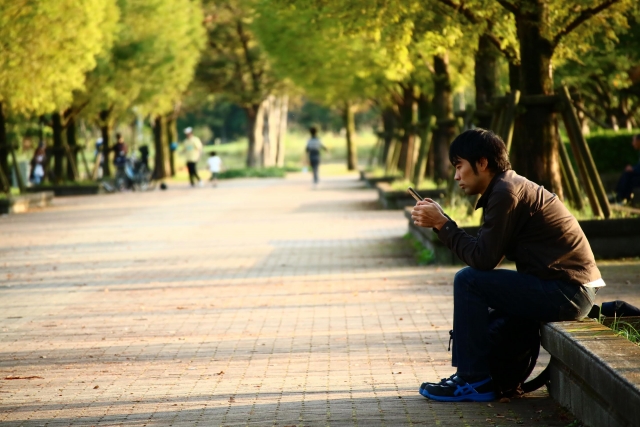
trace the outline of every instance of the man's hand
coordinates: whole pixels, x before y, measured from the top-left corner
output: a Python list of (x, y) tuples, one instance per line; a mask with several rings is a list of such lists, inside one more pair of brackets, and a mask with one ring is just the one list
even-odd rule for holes
[(631, 165), (627, 165), (625, 168), (625, 171), (628, 172), (629, 172), (633, 171), (633, 167)]
[(426, 199), (417, 203), (412, 212), (412, 217), (414, 224), (421, 227), (441, 229), (448, 220), (439, 204), (430, 199)]

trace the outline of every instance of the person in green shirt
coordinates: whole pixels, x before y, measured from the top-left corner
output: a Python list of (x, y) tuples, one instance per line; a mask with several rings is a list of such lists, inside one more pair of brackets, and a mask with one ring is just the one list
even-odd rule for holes
[(198, 186), (202, 186), (201, 180), (197, 172), (197, 164), (201, 155), (203, 147), (201, 140), (193, 134), (193, 129), (190, 127), (186, 127), (184, 131), (186, 138), (184, 142), (183, 151), (186, 159), (190, 183), (193, 188), (197, 181)]

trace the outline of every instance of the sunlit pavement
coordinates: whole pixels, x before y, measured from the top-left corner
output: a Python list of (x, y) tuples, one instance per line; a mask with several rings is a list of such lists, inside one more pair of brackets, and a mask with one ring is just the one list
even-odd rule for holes
[[(544, 390), (508, 403), (476, 404), (442, 404), (428, 401), (418, 394), (419, 383), (451, 375), (448, 335), (452, 320), (451, 281), (456, 268), (417, 267), (408, 244), (403, 239), (407, 223), (401, 212), (377, 210), (374, 190), (365, 190), (354, 176), (326, 179), (314, 190), (307, 176), (297, 175), (284, 179), (222, 181), (218, 188), (190, 188), (180, 183), (165, 191), (56, 199), (54, 207), (36, 212), (0, 218), (0, 424), (4, 426), (129, 425), (239, 425), (318, 426), (322, 425), (565, 426), (574, 419), (557, 408)], [(631, 296), (640, 271), (635, 264), (616, 264), (609, 267), (613, 279), (605, 300), (621, 297), (638, 304)]]

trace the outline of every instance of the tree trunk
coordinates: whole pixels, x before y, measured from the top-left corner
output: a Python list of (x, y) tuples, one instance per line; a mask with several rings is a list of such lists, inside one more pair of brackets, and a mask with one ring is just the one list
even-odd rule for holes
[(450, 180), (451, 165), (449, 159), (449, 147), (456, 134), (456, 122), (453, 113), (453, 102), (452, 89), (448, 67), (448, 53), (441, 56), (434, 56), (434, 96), (433, 103), (436, 120), (436, 128), (433, 134), (433, 140), (434, 178), (438, 183)]
[(109, 120), (110, 110), (102, 110), (99, 115), (101, 122), (100, 126), (102, 139), (103, 140), (102, 149), (103, 150), (102, 157), (102, 165), (103, 177), (110, 177), (111, 173), (110, 168), (109, 155), (111, 146), (110, 143), (110, 134), (111, 128)]
[(391, 107), (387, 107), (381, 112), (382, 119), (384, 147), (383, 148), (382, 158), (380, 163), (386, 166), (389, 153), (390, 149), (391, 149), (394, 137), (396, 124), (396, 115)]
[(176, 125), (176, 121), (174, 117), (174, 113), (170, 113), (166, 119), (166, 143), (169, 147), (168, 151), (169, 165), (170, 174), (172, 177), (176, 175), (175, 162), (175, 152), (170, 149), (171, 142), (177, 141), (176, 137), (177, 133)]
[(153, 131), (154, 150), (155, 154), (154, 159), (154, 168), (153, 173), (154, 179), (160, 180), (170, 176), (170, 168), (168, 152), (165, 147), (166, 145), (166, 137), (167, 131), (165, 118), (159, 114), (153, 118), (153, 126), (152, 133)]
[(404, 178), (411, 181), (413, 169), (414, 157), (415, 128), (417, 116), (416, 109), (416, 100), (413, 85), (407, 85), (403, 87), (402, 104), (398, 106), (401, 119), (401, 123), (403, 130), (401, 141), (401, 151), (398, 164), (398, 168), (403, 171)]
[(343, 113), (343, 117), (346, 133), (347, 155), (347, 170), (356, 170), (358, 166), (357, 151), (357, 147), (355, 139), (356, 135), (355, 122), (354, 108), (352, 104), (348, 102), (345, 102)]
[[(518, 172), (552, 192), (556, 193), (562, 200), (561, 170), (559, 166), (557, 132), (557, 119), (552, 105), (525, 105), (526, 109), (520, 117), (523, 129), (520, 140), (516, 142), (521, 145), (523, 157), (522, 168)], [(532, 13), (516, 15), (516, 21), (517, 33), (520, 44), (521, 64), (521, 78), (520, 85), (523, 97), (530, 95), (553, 95), (553, 86), (551, 60), (553, 53), (553, 47), (552, 42), (544, 37), (548, 20), (548, 9), (546, 3), (528, 0), (529, 6), (533, 8)]]
[[(9, 180), (11, 176), (8, 159), (9, 153), (8, 140), (6, 130), (6, 120), (2, 102), (0, 102), (0, 174), (3, 174), (0, 178), (0, 191), (5, 192), (10, 191), (10, 185)], [(6, 178), (7, 182), (4, 182)]]
[(75, 172), (72, 164), (78, 165), (76, 127), (75, 117), (71, 116), (67, 122), (66, 131), (67, 145), (70, 151), (69, 155), (71, 156), (74, 162), (73, 164), (68, 160), (67, 164), (66, 172), (67, 180), (74, 181), (80, 178), (75, 176)]
[(508, 66), (509, 72), (509, 82), (510, 90), (512, 93), (516, 90), (521, 90), (521, 83), (520, 85), (521, 77), (521, 65), (512, 63), (510, 62)]
[(256, 167), (258, 164), (259, 155), (262, 150), (262, 135), (263, 121), (261, 104), (252, 104), (252, 105), (244, 107), (245, 114), (247, 119), (246, 130), (248, 141), (248, 145), (246, 163), (246, 167)]
[(170, 176), (169, 151), (169, 147), (166, 141), (166, 131), (165, 120), (162, 115), (157, 115), (154, 120), (153, 127), (153, 131), (155, 152), (154, 173), (153, 172), (154, 179), (159, 180)]
[(422, 93), (417, 100), (418, 110), (418, 117), (419, 123), (418, 130), (420, 138), (420, 146), (418, 152), (418, 157), (414, 171), (412, 182), (415, 184), (416, 188), (419, 188), (426, 171), (427, 158), (431, 143), (431, 104), (426, 94)]
[(281, 96), (280, 109), (280, 117), (278, 133), (277, 145), (276, 162), (276, 166), (280, 167), (284, 167), (285, 163), (285, 140), (287, 131), (288, 115), (288, 95)]
[(54, 181), (58, 183), (63, 180), (64, 170), (64, 164), (63, 164), (65, 155), (63, 141), (63, 128), (61, 116), (59, 112), (52, 113), (52, 117), (53, 150), (54, 156)]
[(486, 129), (490, 129), (493, 114), (491, 102), (498, 92), (498, 79), (499, 75), (498, 60), (500, 53), (497, 48), (493, 45), (488, 36), (482, 35), (479, 39), (478, 49), (475, 56), (475, 72), (476, 108), (477, 126)]

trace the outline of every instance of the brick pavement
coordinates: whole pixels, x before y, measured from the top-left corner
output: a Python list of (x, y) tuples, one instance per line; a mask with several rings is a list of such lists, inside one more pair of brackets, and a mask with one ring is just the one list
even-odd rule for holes
[[(374, 190), (364, 190), (354, 178), (334, 178), (312, 191), (306, 177), (295, 176), (286, 180), (241, 180), (222, 183), (219, 188), (192, 189), (178, 185), (165, 192), (56, 199), (54, 207), (37, 212), (0, 218), (0, 426), (174, 425), (383, 426), (418, 425), (463, 426), (567, 426), (573, 419), (555, 406), (544, 390), (506, 404), (441, 404), (427, 401), (416, 393), (420, 382), (449, 375), (448, 331), (451, 326), (451, 281), (455, 268), (417, 267), (403, 236), (407, 222), (399, 211), (376, 210)], [(632, 292), (627, 271), (612, 264), (622, 296)]]

